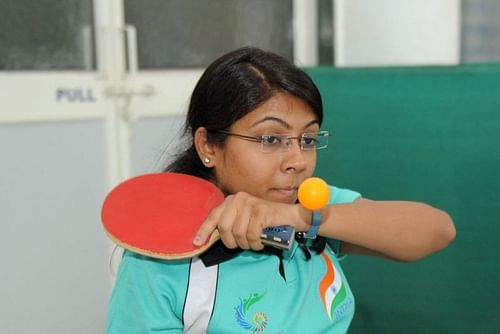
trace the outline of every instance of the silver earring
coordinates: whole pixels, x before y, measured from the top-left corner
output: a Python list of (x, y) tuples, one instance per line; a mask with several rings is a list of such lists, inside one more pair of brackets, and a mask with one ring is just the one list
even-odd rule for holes
[(210, 159), (207, 157), (205, 157), (203, 161), (204, 161), (205, 164), (209, 164), (210, 163)]

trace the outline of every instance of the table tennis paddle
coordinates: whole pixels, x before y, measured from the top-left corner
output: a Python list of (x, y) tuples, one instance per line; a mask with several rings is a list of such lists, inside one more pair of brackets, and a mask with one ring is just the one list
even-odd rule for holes
[[(203, 179), (189, 175), (176, 173), (152, 173), (134, 177), (119, 184), (107, 195), (102, 206), (101, 217), (104, 228), (111, 239), (120, 246), (138, 253), (156, 258), (169, 259), (179, 259), (192, 257), (201, 254), (220, 238), (217, 229), (205, 244), (200, 247), (193, 245), (193, 240), (201, 224), (212, 210), (224, 201), (224, 196), (221, 190), (211, 183)], [(290, 248), (294, 239), (294, 229), (290, 226), (269, 227), (263, 231), (261, 238), (263, 243), (275, 247), (286, 249)]]

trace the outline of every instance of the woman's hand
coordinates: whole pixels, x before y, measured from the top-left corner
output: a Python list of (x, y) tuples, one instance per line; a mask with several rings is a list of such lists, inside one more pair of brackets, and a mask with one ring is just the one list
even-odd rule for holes
[(243, 249), (261, 250), (264, 247), (260, 238), (263, 230), (268, 227), (283, 225), (290, 225), (299, 231), (308, 229), (308, 217), (310, 214), (298, 204), (289, 204), (273, 202), (261, 199), (246, 193), (242, 192), (226, 197), (225, 201), (219, 206), (214, 209), (200, 227), (193, 243), (197, 246), (203, 245), (216, 228), (223, 242), (227, 248), (235, 248), (239, 247)]

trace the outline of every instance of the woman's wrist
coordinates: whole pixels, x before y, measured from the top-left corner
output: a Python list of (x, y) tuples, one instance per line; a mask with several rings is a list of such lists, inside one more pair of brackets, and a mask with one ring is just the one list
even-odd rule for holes
[(305, 235), (304, 237), (307, 239), (315, 239), (317, 236), (321, 222), (322, 222), (322, 215), (321, 211), (317, 210), (311, 211), (312, 215), (312, 222), (309, 229)]
[(312, 221), (312, 214), (310, 210), (305, 209), (302, 205), (298, 204), (295, 204), (296, 213), (297, 217), (296, 223), (294, 227), (296, 232), (306, 232), (310, 229)]
[[(314, 216), (313, 211), (306, 209), (300, 204), (295, 204), (296, 211), (298, 217), (296, 225), (294, 227), (296, 232), (304, 232), (304, 234), (310, 231), (313, 221)], [(319, 216), (321, 221), (318, 224), (322, 225), (329, 214), (330, 206), (328, 205), (323, 208), (319, 210), (316, 216), (317, 220)], [(315, 234), (319, 234), (320, 225), (316, 230)]]

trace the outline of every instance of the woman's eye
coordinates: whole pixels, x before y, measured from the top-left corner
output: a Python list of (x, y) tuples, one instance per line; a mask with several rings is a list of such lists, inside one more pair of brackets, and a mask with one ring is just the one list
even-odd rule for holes
[(316, 142), (317, 142), (316, 138), (307, 137), (303, 137), (302, 140), (302, 142), (303, 146), (310, 147), (316, 146)]
[(273, 135), (263, 135), (262, 138), (262, 142), (264, 145), (271, 146), (278, 145), (282, 142), (281, 141), (280, 137)]

